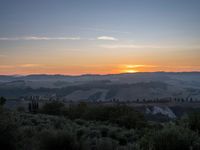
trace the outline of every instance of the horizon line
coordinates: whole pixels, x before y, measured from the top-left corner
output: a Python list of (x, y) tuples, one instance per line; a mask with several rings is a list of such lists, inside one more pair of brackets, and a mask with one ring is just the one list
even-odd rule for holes
[(99, 74), (91, 73), (79, 74), (75, 75), (77, 74), (72, 75), (74, 74), (61, 74), (57, 73), (59, 74), (43, 73), (38, 73), (22, 74), (0, 74), (0, 76), (29, 76), (33, 75), (37, 76), (41, 75), (52, 76), (73, 76), (71, 77), (75, 76), (73, 77), (80, 76), (93, 76), (97, 75), (100, 76), (113, 75), (117, 75), (130, 74), (134, 74), (149, 73), (200, 73), (200, 71), (154, 71), (152, 72), (137, 72), (127, 73), (129, 72), (125, 73), (115, 73)]

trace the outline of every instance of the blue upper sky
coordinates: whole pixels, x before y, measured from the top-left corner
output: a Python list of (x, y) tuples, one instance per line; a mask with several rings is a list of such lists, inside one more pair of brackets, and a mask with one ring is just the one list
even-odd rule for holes
[[(197, 38), (200, 36), (199, 32), (200, 26), (200, 0), (0, 0), (0, 18), (1, 22), (0, 27), (0, 36), (11, 36), (44, 35), (58, 36), (63, 35), (91, 36), (95, 36), (103, 32), (110, 33), (113, 31), (120, 31), (118, 32), (112, 32), (117, 36), (119, 35), (125, 37), (136, 37), (149, 40), (149, 36), (155, 37), (166, 38), (173, 35), (176, 38), (181, 38), (184, 34), (188, 34), (188, 38)], [(128, 35), (124, 33), (131, 33)]]
[[(158, 53), (152, 50), (152, 53), (155, 53), (155, 57), (160, 57), (161, 50), (168, 48), (174, 49), (175, 53), (181, 50), (189, 49), (191, 57), (188, 61), (198, 55), (200, 44), (200, 0), (0, 0), (0, 55), (5, 56), (9, 56), (13, 59), (13, 64), (11, 63), (10, 59), (5, 60), (1, 58), (0, 63), (6, 66), (15, 64), (35, 64), (35, 62), (24, 59), (17, 55), (26, 53), (26, 57), (36, 56), (48, 52), (54, 55), (53, 50), (66, 50), (66, 59), (68, 59), (67, 53), (76, 50), (78, 56), (83, 54), (81, 52), (85, 51), (94, 54), (90, 57), (100, 57), (100, 52), (104, 52), (112, 58), (111, 53), (105, 51), (110, 48), (111, 49), (129, 50), (124, 54), (120, 51), (119, 55), (124, 55), (123, 59), (118, 61), (113, 60), (113, 62), (108, 61), (108, 65), (114, 63), (120, 64), (125, 58), (131, 60), (124, 63), (146, 63), (150, 64), (159, 63), (159, 61), (152, 58), (152, 60), (147, 62), (131, 62), (132, 59), (124, 56), (132, 54), (131, 50), (140, 49), (141, 53), (135, 52), (138, 56), (144, 54), (146, 49), (160, 49)], [(91, 62), (83, 62), (87, 64), (95, 63), (99, 65), (105, 62), (91, 60)], [(47, 64), (49, 60), (43, 62), (44, 58), (40, 57), (37, 62)], [(200, 65), (200, 61), (194, 63), (188, 65)], [(165, 62), (161, 62), (162, 65), (165, 64)], [(184, 56), (189, 53), (187, 51)], [(60, 58), (56, 54), (55, 57)], [(73, 64), (74, 61), (69, 62)]]

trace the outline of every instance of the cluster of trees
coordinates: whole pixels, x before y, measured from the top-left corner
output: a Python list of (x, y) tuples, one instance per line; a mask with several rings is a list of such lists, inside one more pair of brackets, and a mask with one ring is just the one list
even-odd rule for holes
[(36, 113), (37, 112), (39, 108), (39, 104), (38, 101), (34, 100), (33, 99), (30, 103), (29, 101), (28, 108), (29, 112)]
[(0, 97), (0, 106), (3, 106), (5, 104), (6, 100), (6, 98), (2, 97)]
[(117, 124), (119, 126), (129, 128), (144, 128), (147, 124), (143, 114), (138, 111), (134, 110), (133, 108), (126, 105), (113, 105), (109, 106), (101, 105), (87, 105), (87, 103), (81, 102), (82, 103), (66, 106), (64, 104), (57, 101), (45, 104), (40, 110), (40, 113), (43, 113), (51, 115), (57, 115), (64, 116), (72, 120), (76, 119), (80, 119), (97, 121), (101, 121), (108, 122), (113, 124)]
[(140, 113), (131, 107), (124, 105), (114, 105), (110, 106), (96, 105), (88, 105), (84, 103), (66, 106), (62, 103), (58, 102), (52, 102), (44, 105), (34, 113), (28, 113), (16, 111), (11, 111), (4, 109), (0, 113), (0, 145), (5, 150), (85, 150), (160, 150), (175, 150), (179, 149), (184, 150), (200, 150), (200, 112), (195, 112), (183, 117), (181, 119), (166, 123), (150, 122), (144, 118), (143, 114)]
[(157, 98), (149, 99), (143, 98), (139, 98), (132, 100), (123, 100), (125, 99), (121, 100), (116, 98), (114, 98), (110, 100), (105, 101), (97, 100), (92, 102), (105, 103), (119, 103), (123, 104), (124, 102), (124, 104), (129, 103), (164, 103), (175, 102), (179, 103), (186, 102), (190, 103), (199, 102), (199, 100), (197, 99), (193, 99), (192, 97), (188, 98), (175, 98), (169, 97), (171, 98)]

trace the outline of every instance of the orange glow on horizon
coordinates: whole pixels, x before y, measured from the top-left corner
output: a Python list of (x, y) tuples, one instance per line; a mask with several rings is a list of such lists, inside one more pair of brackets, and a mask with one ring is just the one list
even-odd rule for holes
[(128, 70), (122, 70), (121, 73), (134, 73), (139, 72), (139, 71), (131, 69), (126, 69)]
[(140, 71), (134, 70), (128, 70), (125, 72), (131, 73), (135, 73)]
[(13, 66), (5, 65), (0, 66), (0, 74), (3, 75), (18, 75), (39, 74), (56, 74), (71, 75), (92, 74), (98, 74), (102, 75), (109, 74), (129, 73), (146, 72), (156, 72), (160, 71), (171, 72), (185, 72), (196, 71), (200, 71), (200, 66), (164, 66), (158, 65), (136, 64), (112, 64), (92, 65), (64, 65), (52, 65), (32, 64), (21, 64)]
[(141, 70), (140, 72), (141, 68), (146, 66), (148, 65), (137, 65), (129, 64), (127, 65), (121, 65), (121, 67), (119, 68), (121, 68), (119, 72), (122, 73), (132, 73), (141, 72)]

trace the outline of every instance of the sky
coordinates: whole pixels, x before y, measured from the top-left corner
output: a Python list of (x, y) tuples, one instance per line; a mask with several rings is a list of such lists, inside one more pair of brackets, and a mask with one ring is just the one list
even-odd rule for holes
[(74, 75), (85, 74), (103, 74), (126, 73), (143, 72), (166, 71), (178, 72), (181, 71), (200, 71), (200, 0), (0, 0), (0, 74), (64, 74)]

